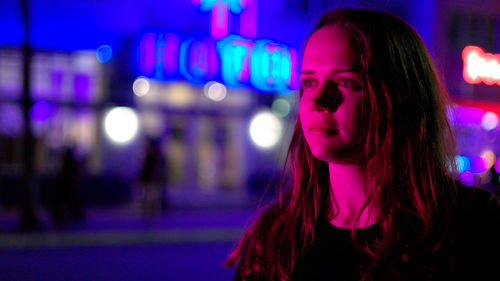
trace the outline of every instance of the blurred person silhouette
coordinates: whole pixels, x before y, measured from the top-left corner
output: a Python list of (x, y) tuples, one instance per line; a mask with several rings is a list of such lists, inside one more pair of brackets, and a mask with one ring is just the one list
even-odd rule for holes
[(85, 216), (84, 211), (84, 205), (82, 195), (81, 185), (84, 174), (84, 159), (78, 156), (75, 145), (65, 146), (61, 154), (62, 158), (62, 162), (60, 172), (56, 183), (54, 201), (52, 205), (52, 214), (55, 225), (63, 226), (72, 221), (79, 221), (83, 220)]
[(236, 266), (235, 280), (499, 280), (500, 208), (496, 199), (485, 190), (465, 186), (456, 180), (455, 141), (447, 116), (448, 96), (438, 77), (429, 54), (417, 33), (405, 22), (389, 14), (370, 10), (338, 9), (325, 13), (306, 40), (302, 60), (299, 113), (288, 153), (288, 163), (293, 174), (291, 182), (279, 184), (277, 199), (267, 206), (246, 232), (237, 246), (225, 262), (225, 266)]
[(154, 215), (159, 213), (167, 208), (167, 196), (166, 192), (167, 176), (166, 174), (167, 170), (167, 163), (159, 139), (149, 138), (146, 141), (145, 153), (140, 174), (140, 186), (142, 193), (142, 205), (144, 213), (148, 215)]

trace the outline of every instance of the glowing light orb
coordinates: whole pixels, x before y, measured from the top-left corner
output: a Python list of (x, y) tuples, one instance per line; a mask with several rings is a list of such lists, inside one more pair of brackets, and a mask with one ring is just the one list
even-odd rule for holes
[(487, 168), (490, 169), (494, 164), (495, 166), (496, 158), (495, 154), (492, 150), (488, 149), (482, 152), (480, 156), (487, 162)]
[(279, 98), (272, 102), (272, 112), (276, 115), (280, 117), (285, 117), (290, 113), (291, 107), (290, 103), (286, 100), (281, 98)]
[(471, 172), (467, 171), (462, 173), (461, 173), (458, 178), (458, 180), (464, 184), (464, 185), (471, 186), (475, 184), (475, 180), (474, 176)]
[(134, 82), (132, 87), (135, 95), (141, 97), (145, 95), (149, 92), (150, 88), (150, 84), (148, 79), (143, 77), (138, 77)]
[(484, 129), (488, 131), (492, 130), (498, 126), (499, 119), (498, 118), (497, 114), (496, 114), (492, 112), (486, 112), (483, 116), (481, 120), (481, 125)]
[(250, 124), (249, 131), (252, 142), (257, 146), (264, 149), (268, 149), (272, 147), (277, 144), (281, 137), (283, 125), (280, 119), (272, 113), (268, 111), (262, 111), (258, 113), (251, 119)]
[(104, 118), (104, 128), (106, 133), (110, 140), (118, 144), (125, 144), (131, 141), (136, 135), (139, 127), (139, 123), (137, 115), (133, 109), (126, 107), (115, 107), (107, 112)]
[(496, 171), (496, 172), (500, 174), (500, 158), (497, 158), (495, 162), (494, 167)]
[(464, 80), (468, 83), (473, 84), (483, 83), (487, 85), (491, 85), (495, 84), (500, 85), (500, 58), (499, 54), (486, 53), (483, 49), (477, 46), (466, 46), (462, 52), (462, 56), (464, 64), (463, 69), (463, 76)]
[(109, 61), (112, 57), (113, 53), (112, 48), (108, 45), (101, 45), (96, 51), (96, 57), (99, 62), (104, 63)]
[(469, 158), (465, 156), (459, 156), (461, 155), (455, 157), (457, 158), (455, 158), (457, 169), (459, 173), (462, 173), (470, 170), (471, 163)]
[(227, 95), (227, 91), (226, 86), (222, 84), (214, 81), (209, 81), (204, 87), (204, 93), (206, 97), (212, 100), (217, 102), (221, 101), (225, 99)]

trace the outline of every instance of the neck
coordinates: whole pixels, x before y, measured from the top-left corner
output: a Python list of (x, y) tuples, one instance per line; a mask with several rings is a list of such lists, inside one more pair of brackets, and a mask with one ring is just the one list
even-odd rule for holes
[[(329, 169), (332, 207), (329, 216), (329, 220), (333, 225), (344, 228), (353, 228), (356, 222), (357, 217), (373, 188), (373, 183), (367, 180), (365, 189), (365, 184), (364, 180), (365, 172), (364, 167), (358, 164), (346, 164), (329, 162)], [(362, 228), (374, 224), (376, 221), (374, 212), (370, 203), (360, 215), (357, 227)]]

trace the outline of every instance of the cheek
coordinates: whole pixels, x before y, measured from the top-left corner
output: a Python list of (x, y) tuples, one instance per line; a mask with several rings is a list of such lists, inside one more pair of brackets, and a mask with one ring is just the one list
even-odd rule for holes
[(304, 125), (304, 122), (307, 122), (307, 120), (309, 117), (310, 113), (306, 110), (306, 106), (305, 103), (301, 97), (301, 99), (299, 103), (299, 119), (301, 123), (301, 125)]

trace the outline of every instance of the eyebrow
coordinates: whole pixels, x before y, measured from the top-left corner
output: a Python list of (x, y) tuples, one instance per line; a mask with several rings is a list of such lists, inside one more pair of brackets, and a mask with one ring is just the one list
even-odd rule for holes
[[(353, 68), (348, 68), (344, 69), (334, 69), (330, 70), (330, 73), (334, 74), (338, 73), (349, 72), (361, 72), (357, 69)], [(316, 72), (313, 70), (305, 70), (300, 72), (300, 75), (309, 74), (313, 74)]]

